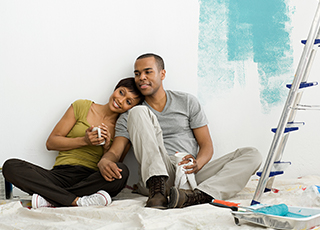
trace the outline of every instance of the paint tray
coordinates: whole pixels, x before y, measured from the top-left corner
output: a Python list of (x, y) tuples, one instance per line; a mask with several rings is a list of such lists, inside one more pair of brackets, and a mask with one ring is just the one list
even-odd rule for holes
[(306, 216), (307, 217), (292, 218), (294, 217), (280, 216), (272, 215), (255, 212), (249, 210), (247, 211), (230, 211), (234, 217), (236, 224), (240, 226), (241, 222), (248, 222), (259, 225), (275, 229), (292, 229), (296, 230), (309, 229), (318, 225), (320, 225), (320, 208), (311, 208), (301, 207), (289, 206), (288, 209), (289, 212), (294, 214)]

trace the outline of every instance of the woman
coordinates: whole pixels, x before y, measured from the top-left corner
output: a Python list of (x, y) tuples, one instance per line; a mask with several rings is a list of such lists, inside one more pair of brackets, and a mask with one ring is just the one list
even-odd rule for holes
[[(17, 159), (10, 159), (5, 162), (2, 169), (3, 174), (6, 179), (17, 187), (33, 196), (32, 197), (32, 208), (55, 206), (77, 206), (100, 205), (107, 205), (111, 203), (111, 197), (116, 195), (125, 187), (129, 174), (128, 168), (122, 163), (116, 163), (121, 170), (122, 178), (111, 182), (106, 181), (101, 175), (98, 169), (97, 164), (104, 152), (109, 149), (115, 134), (115, 124), (117, 119), (120, 114), (125, 112), (137, 104), (141, 104), (144, 98), (136, 86), (133, 78), (124, 78), (117, 85), (107, 104), (101, 105), (95, 103), (89, 100), (77, 100), (70, 106), (64, 115), (54, 128), (47, 141), (46, 145), (48, 150), (55, 150), (59, 151), (53, 169), (48, 170), (27, 162)], [(101, 134), (99, 138), (98, 131), (93, 131), (94, 127), (99, 127)]]

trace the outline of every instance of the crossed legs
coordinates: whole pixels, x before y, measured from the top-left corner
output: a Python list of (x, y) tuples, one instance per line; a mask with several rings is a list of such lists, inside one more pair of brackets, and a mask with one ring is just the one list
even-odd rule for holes
[[(209, 163), (202, 168), (196, 175), (196, 180), (198, 185), (195, 191), (181, 191), (176, 188), (171, 189), (169, 207), (173, 208), (205, 202), (213, 198), (220, 199), (227, 199), (233, 196), (244, 188), (250, 177), (259, 169), (261, 162), (261, 155), (256, 148), (241, 148)], [(155, 195), (154, 191), (150, 192), (154, 188), (149, 188), (148, 181), (154, 177), (164, 177), (166, 180), (166, 187), (158, 185), (159, 189), (164, 187), (163, 192), (161, 189), (155, 191), (161, 193), (165, 198), (168, 194), (168, 187), (174, 186), (175, 172), (175, 167), (170, 159), (164, 146), (161, 128), (155, 115), (145, 106), (136, 106), (129, 112), (128, 121), (128, 129), (131, 141), (133, 145), (135, 155), (140, 166), (141, 180), (139, 183), (142, 187), (149, 189), (149, 198), (147, 202), (148, 207), (148, 201)], [(166, 202), (156, 203), (158, 207), (166, 204)], [(162, 183), (160, 179), (157, 183)]]
[(18, 159), (10, 159), (5, 162), (2, 169), (5, 179), (17, 187), (31, 195), (34, 194), (39, 194), (54, 206), (70, 206), (79, 197), (90, 195), (100, 190), (104, 190), (112, 196), (116, 195), (125, 187), (129, 174), (128, 168), (123, 163), (118, 163), (118, 167), (123, 168), (122, 175), (123, 175), (122, 179), (111, 182), (107, 182), (101, 175), (99, 171), (80, 166), (71, 166), (67, 165), (57, 166), (50, 170), (48, 170), (28, 162)]

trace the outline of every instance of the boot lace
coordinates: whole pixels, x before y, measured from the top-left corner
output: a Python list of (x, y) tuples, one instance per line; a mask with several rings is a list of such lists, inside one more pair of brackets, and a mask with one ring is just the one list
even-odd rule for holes
[(209, 202), (211, 197), (206, 194), (201, 192), (202, 191), (195, 190), (188, 194), (186, 192), (187, 200), (184, 205), (185, 206), (193, 205), (197, 204), (201, 204)]
[(165, 186), (164, 179), (163, 177), (159, 177), (155, 176), (149, 179), (151, 180), (149, 186), (150, 196), (153, 197), (156, 193), (160, 192), (163, 196), (164, 194)]

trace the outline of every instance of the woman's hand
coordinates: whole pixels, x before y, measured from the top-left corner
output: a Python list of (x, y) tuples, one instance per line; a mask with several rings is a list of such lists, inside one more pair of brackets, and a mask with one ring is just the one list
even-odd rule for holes
[(88, 145), (92, 146), (96, 145), (100, 145), (105, 139), (104, 139), (101, 134), (101, 138), (98, 137), (98, 131), (92, 131), (94, 127), (93, 125), (87, 129), (85, 135), (85, 141), (87, 144)]
[(193, 161), (193, 164), (183, 166), (184, 169), (186, 169), (185, 173), (188, 174), (196, 173), (200, 170), (198, 166), (197, 160), (192, 156), (194, 155), (189, 154), (182, 158), (182, 161), (177, 164), (180, 165), (191, 163), (190, 162), (190, 157)]

